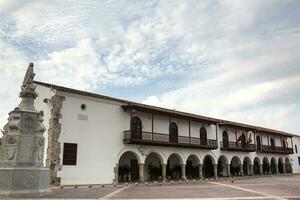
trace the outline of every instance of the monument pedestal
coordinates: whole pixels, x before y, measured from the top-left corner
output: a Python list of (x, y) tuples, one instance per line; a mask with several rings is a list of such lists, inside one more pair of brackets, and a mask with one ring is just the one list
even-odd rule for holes
[(2, 139), (2, 143), (0, 147), (0, 197), (41, 197), (52, 193), (49, 188), (50, 178), (50, 170), (44, 167), (43, 158), (44, 155), (45, 141), (43, 134), (45, 130), (45, 126), (43, 124), (43, 112), (35, 110), (34, 101), (37, 95), (33, 81), (34, 76), (33, 69), (33, 64), (30, 64), (27, 70), (21, 89), (20, 96), (22, 99), (20, 105), (10, 112), (7, 124), (3, 127), (4, 133)]
[(0, 168), (0, 178), (1, 176), (0, 183), (1, 187), (0, 188), (0, 197), (40, 197), (52, 194), (52, 192), (49, 188), (50, 177), (49, 174), (50, 172), (48, 168), (43, 168), (27, 167), (22, 168), (18, 167), (19, 168)]

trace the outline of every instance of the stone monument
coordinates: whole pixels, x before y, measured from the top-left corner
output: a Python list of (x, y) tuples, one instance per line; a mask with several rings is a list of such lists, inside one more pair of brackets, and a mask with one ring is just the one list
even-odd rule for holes
[(43, 124), (43, 111), (35, 111), (34, 101), (38, 95), (35, 90), (36, 87), (33, 81), (35, 75), (33, 71), (33, 63), (30, 63), (24, 78), (19, 97), (23, 99), (22, 100), (18, 107), (9, 113), (8, 122), (4, 127), (0, 155), (0, 197), (39, 197), (51, 194), (49, 187), (50, 179), (49, 169), (44, 167), (43, 162), (45, 140), (43, 134), (45, 130), (45, 126)]

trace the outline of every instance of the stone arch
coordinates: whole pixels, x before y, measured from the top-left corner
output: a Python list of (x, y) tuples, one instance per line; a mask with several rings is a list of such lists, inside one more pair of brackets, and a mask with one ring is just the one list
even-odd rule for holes
[(255, 157), (253, 163), (253, 171), (254, 175), (261, 175), (261, 171), (260, 170), (261, 166), (261, 162), (259, 158), (257, 157)]
[(283, 172), (284, 174), (284, 162), (281, 156), (280, 158), (279, 156), (278, 161), (278, 173), (282, 174)]
[(229, 175), (227, 170), (228, 160), (225, 155), (220, 155), (222, 156), (219, 156), (218, 160), (217, 173), (219, 177), (224, 177)]
[(239, 176), (242, 173), (241, 168), (241, 161), (239, 157), (237, 156), (233, 156), (230, 163), (230, 169), (231, 175), (235, 176)]
[(183, 160), (179, 153), (172, 153), (168, 158), (166, 170), (167, 179), (173, 179), (177, 180), (181, 178), (182, 174), (182, 169), (181, 169), (183, 162)]
[(291, 164), (290, 159), (287, 157), (285, 160), (285, 165), (286, 173), (293, 173), (292, 165)]
[(252, 164), (251, 160), (247, 155), (245, 158), (244, 156), (243, 165), (243, 174), (246, 175), (252, 175), (252, 168), (251, 170)]
[(272, 175), (273, 174), (277, 174), (278, 173), (277, 168), (277, 162), (275, 158), (273, 157), (272, 156), (270, 166)]
[(191, 154), (191, 156), (190, 154), (186, 160), (186, 169), (185, 167), (186, 172), (186, 176), (188, 179), (192, 179), (199, 178), (199, 168), (200, 160), (197, 155), (193, 154)]
[(270, 163), (267, 157), (265, 157), (264, 156), (262, 165), (263, 173), (264, 174), (269, 174), (270, 170)]
[(162, 171), (163, 157), (158, 153), (153, 151), (149, 153), (145, 159), (144, 163), (144, 174), (145, 180), (151, 180), (149, 181), (156, 180), (161, 180), (162, 178)]
[(137, 181), (139, 178), (139, 161), (140, 161), (138, 156), (135, 152), (131, 151), (125, 151), (120, 157), (118, 161), (118, 182), (122, 182)]
[(139, 163), (142, 163), (143, 162), (142, 155), (137, 151), (138, 150), (134, 148), (130, 148), (126, 147), (128, 148), (124, 148), (120, 151), (119, 152), (117, 155), (117, 161), (119, 161), (122, 155), (127, 152), (132, 152), (137, 158)]
[(215, 160), (213, 156), (209, 154), (205, 156), (203, 160), (202, 172), (203, 176), (207, 178), (208, 177), (212, 177), (216, 176), (214, 170)]

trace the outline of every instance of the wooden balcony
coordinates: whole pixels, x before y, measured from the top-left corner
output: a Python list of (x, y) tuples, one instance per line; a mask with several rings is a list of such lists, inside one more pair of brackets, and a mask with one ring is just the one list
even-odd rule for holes
[(259, 148), (258, 146), (257, 151), (259, 152), (266, 153), (270, 153), (285, 154), (293, 154), (293, 150), (292, 148), (282, 147), (272, 146), (264, 145), (263, 145)]
[(256, 148), (254, 144), (246, 144), (242, 145), (241, 143), (232, 142), (228, 141), (229, 142), (221, 142), (221, 150), (230, 151), (236, 151), (251, 152), (255, 152), (256, 150)]
[(161, 146), (180, 147), (184, 148), (205, 149), (217, 149), (218, 147), (217, 142), (218, 141), (209, 139), (200, 141), (200, 138), (191, 137), (183, 136), (178, 136), (174, 141), (174, 138), (170, 139), (168, 134), (158, 133), (147, 132), (143, 131), (143, 132), (138, 134), (134, 133), (132, 133), (129, 129), (128, 131), (124, 131), (124, 138), (123, 140), (124, 144), (137, 144), (148, 145)]

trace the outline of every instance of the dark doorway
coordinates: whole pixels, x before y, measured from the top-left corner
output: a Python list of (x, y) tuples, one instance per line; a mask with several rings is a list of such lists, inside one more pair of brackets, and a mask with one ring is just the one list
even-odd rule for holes
[(181, 171), (180, 160), (178, 156), (179, 155), (173, 154), (168, 158), (167, 164), (166, 171), (167, 178), (170, 180), (177, 180), (181, 179)]
[(178, 143), (178, 128), (176, 123), (175, 122), (171, 122), (169, 126), (169, 142), (172, 143)]
[(129, 152), (126, 152), (121, 156), (119, 160), (118, 171), (118, 181), (120, 182), (124, 182), (137, 181), (139, 178), (139, 169), (137, 156), (132, 152), (128, 151)]
[(212, 158), (211, 160), (210, 156), (206, 156), (204, 159), (203, 164), (203, 170), (202, 168), (203, 176), (206, 178), (215, 176), (214, 175), (214, 168)]
[(194, 179), (199, 178), (199, 162), (195, 155), (192, 155), (188, 157), (186, 164), (186, 177), (189, 179)]
[(283, 172), (283, 162), (281, 158), (279, 158), (278, 163), (278, 171), (281, 175)]
[(273, 157), (271, 160), (271, 167), (270, 165), (271, 169), (271, 173), (273, 174), (276, 174), (277, 173), (276, 166), (276, 161)]
[(255, 158), (254, 161), (253, 167), (253, 171), (254, 175), (260, 175), (260, 162), (258, 158)]
[(265, 159), (264, 157), (263, 162), (263, 167), (262, 165), (263, 170), (263, 174), (269, 174), (270, 164), (269, 166), (269, 162), (266, 157)]

